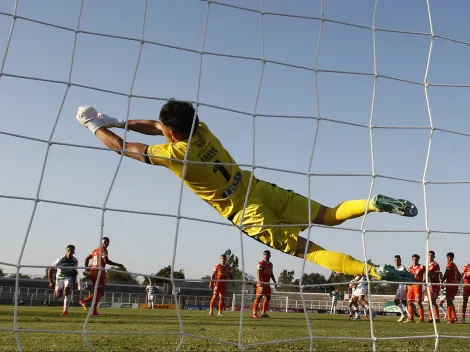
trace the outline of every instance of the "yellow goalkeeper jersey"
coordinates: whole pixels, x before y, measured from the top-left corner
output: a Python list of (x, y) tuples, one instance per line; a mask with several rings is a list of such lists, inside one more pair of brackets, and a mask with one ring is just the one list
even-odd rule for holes
[[(242, 209), (247, 191), (251, 172), (241, 170), (237, 165), (219, 165), (226, 163), (231, 164), (235, 163), (228, 151), (223, 147), (221, 143), (211, 132), (205, 123), (200, 122), (197, 130), (191, 139), (187, 160), (200, 162), (202, 163), (188, 163), (185, 176), (184, 183), (198, 196), (214, 207), (223, 217), (228, 218)], [(182, 141), (175, 143), (159, 144), (148, 147), (147, 152), (151, 164), (163, 166), (169, 169), (181, 179), (183, 174), (184, 158), (188, 145), (188, 141)], [(209, 162), (218, 164), (204, 164)], [(256, 179), (253, 179), (253, 186)]]

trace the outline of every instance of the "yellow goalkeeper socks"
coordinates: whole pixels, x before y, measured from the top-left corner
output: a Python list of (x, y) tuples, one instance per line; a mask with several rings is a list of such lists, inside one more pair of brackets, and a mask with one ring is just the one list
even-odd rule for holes
[(376, 272), (374, 266), (370, 265), (366, 266), (364, 262), (359, 261), (348, 255), (342, 253), (329, 251), (315, 244), (313, 242), (307, 253), (305, 259), (335, 272), (356, 276), (361, 275), (361, 276), (366, 274), (367, 266), (369, 269), (369, 276), (380, 280), (380, 276)]
[[(324, 225), (331, 226), (335, 226), (340, 224), (347, 220), (359, 217), (365, 214), (367, 204), (367, 200), (363, 199), (364, 200), (351, 200), (345, 201), (341, 203), (334, 208), (327, 208), (324, 217)], [(379, 210), (370, 201), (369, 203), (368, 212), (378, 212)]]

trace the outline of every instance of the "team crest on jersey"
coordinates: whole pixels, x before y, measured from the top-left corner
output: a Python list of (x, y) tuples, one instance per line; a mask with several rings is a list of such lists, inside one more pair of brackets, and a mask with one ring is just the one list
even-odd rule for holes
[(200, 137), (199, 140), (195, 140), (193, 144), (194, 144), (194, 146), (201, 149), (202, 148), (205, 146), (206, 142), (205, 138)]

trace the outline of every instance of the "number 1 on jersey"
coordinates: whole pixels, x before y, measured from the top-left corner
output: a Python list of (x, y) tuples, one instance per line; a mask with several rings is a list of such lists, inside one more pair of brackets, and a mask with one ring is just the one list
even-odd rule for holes
[[(230, 173), (229, 172), (225, 167), (224, 165), (214, 165), (213, 170), (214, 174), (215, 173), (219, 171), (225, 179), (226, 181), (230, 181), (231, 177)], [(214, 160), (215, 163), (220, 163), (220, 160), (216, 159), (218, 160)]]

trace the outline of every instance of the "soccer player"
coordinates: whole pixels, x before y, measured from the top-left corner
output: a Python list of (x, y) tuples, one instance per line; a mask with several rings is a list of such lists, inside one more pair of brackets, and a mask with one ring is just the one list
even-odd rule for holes
[[(423, 299), (422, 284), (416, 284), (414, 285), (410, 285), (407, 289), (407, 293), (408, 313), (409, 317), (406, 321), (407, 323), (414, 322), (414, 318), (415, 302), (418, 306), (418, 311), (420, 319), (416, 323), (420, 323), (424, 322), (424, 308), (422, 303)], [(415, 282), (419, 283), (423, 282), (425, 272), (425, 268), (419, 263), (420, 256), (417, 254), (412, 254), (412, 264), (408, 268), (408, 272), (412, 273), (415, 277)]]
[[(385, 212), (413, 218), (418, 212), (416, 206), (406, 200), (377, 195), (369, 202), (365, 200), (347, 200), (331, 208), (293, 192), (256, 178), (250, 171), (241, 169), (205, 123), (200, 122), (195, 110), (190, 102), (170, 100), (160, 110), (160, 121), (146, 120), (129, 120), (128, 122), (99, 113), (92, 107), (86, 106), (79, 107), (76, 116), (79, 123), (88, 128), (104, 145), (120, 154), (151, 165), (163, 166), (171, 170), (177, 177), (182, 178), (190, 190), (217, 210), (222, 216), (241, 228), (245, 234), (270, 247), (291, 255), (303, 258), (307, 248), (305, 259), (335, 272), (353, 275), (365, 275), (367, 271), (370, 276), (378, 280), (413, 281), (413, 277), (406, 272), (398, 272), (390, 265), (374, 266), (357, 260), (346, 254), (326, 250), (318, 245), (299, 236), (300, 232), (308, 228), (309, 219), (313, 224), (332, 226), (341, 225), (344, 221), (362, 216), (367, 212)], [(153, 145), (131, 142), (124, 142), (122, 138), (108, 129), (112, 127), (122, 128), (148, 135), (164, 135), (166, 143)], [(300, 224), (297, 226), (277, 226), (284, 224)], [(249, 198), (245, 210), (244, 205), (247, 193)]]
[[(454, 253), (450, 252), (446, 254), (447, 261), (446, 270), (442, 279), (442, 283), (455, 284), (459, 283), (461, 279), (461, 275), (457, 267), (453, 261), (454, 259)], [(454, 300), (458, 290), (458, 286), (456, 285), (448, 286), (444, 287), (446, 288), (447, 316), (447, 324), (458, 322), (453, 301)]]
[[(394, 301), (395, 304), (398, 308), (401, 314), (400, 319), (399, 317), (398, 322), (402, 322), (406, 319), (405, 312), (406, 311), (408, 310), (403, 308), (408, 306), (407, 305), (407, 297), (406, 299), (407, 294), (406, 285), (402, 284), (398, 284), (398, 285)], [(406, 268), (402, 265), (401, 256), (399, 255), (395, 255), (394, 258), (395, 269), (398, 271), (406, 271)]]
[(444, 319), (448, 318), (447, 317), (447, 312), (444, 308), (443, 306), (446, 300), (446, 289), (444, 286), (444, 288), (440, 290), (440, 294), (438, 300), (438, 305), (439, 309), (443, 312), (444, 316)]
[(353, 320), (358, 320), (360, 319), (358, 311), (358, 304), (357, 297), (352, 296), (354, 291), (355, 291), (357, 284), (356, 280), (355, 278), (350, 281), (350, 282), (348, 286), (349, 308), (349, 313), (350, 311), (349, 318), (353, 318)]
[[(49, 281), (49, 287), (54, 289), (54, 295), (58, 300), (64, 296), (63, 305), (63, 310), (62, 315), (67, 315), (70, 302), (71, 291), (77, 288), (77, 280), (78, 272), (76, 268), (78, 267), (78, 260), (74, 257), (75, 249), (75, 245), (68, 245), (64, 256), (57, 258), (56, 260), (48, 270), (47, 274)], [(56, 281), (54, 284), (53, 278), (55, 272)]]
[(462, 310), (462, 314), (461, 323), (465, 324), (465, 319), (467, 307), (468, 300), (470, 295), (470, 264), (466, 264), (463, 268), (461, 275), (463, 276), (463, 281), (464, 285), (469, 285), (463, 287), (463, 297)]
[[(213, 317), (213, 308), (217, 297), (219, 298), (218, 311), (218, 316), (224, 316), (223, 312), (224, 308), (224, 302), (227, 291), (227, 282), (219, 281), (220, 280), (234, 279), (231, 272), (231, 267), (227, 263), (227, 258), (225, 254), (220, 255), (220, 263), (216, 264), (213, 271), (209, 285), (210, 290), (213, 288), (213, 295), (210, 302), (209, 307), (209, 311), (208, 315)], [(232, 285), (235, 286), (235, 285), (232, 281)]]
[(273, 265), (271, 261), (270, 263), (271, 254), (269, 250), (265, 250), (263, 253), (263, 261), (259, 262), (257, 266), (257, 275), (256, 296), (255, 300), (253, 304), (253, 311), (252, 318), (258, 318), (258, 305), (264, 295), (262, 307), (262, 313), (261, 317), (265, 318), (270, 316), (267, 313), (268, 307), (271, 297), (271, 287), (269, 283), (271, 279), (275, 284), (275, 288), (277, 285), (273, 272)]
[(154, 309), (155, 299), (156, 288), (154, 285), (153, 286), (151, 281), (149, 278), (149, 283), (146, 287), (147, 299), (148, 309)]
[[(366, 317), (370, 316), (372, 320), (375, 316), (375, 314), (370, 307), (366, 297), (368, 294), (368, 284), (366, 276), (357, 276), (355, 279), (357, 285), (352, 295), (353, 297), (353, 301), (359, 302), (364, 309), (364, 313)], [(356, 310), (356, 316), (354, 320), (359, 320), (359, 316)], [(357, 302), (356, 305), (357, 308)]]
[(428, 275), (429, 281), (432, 285), (427, 289), (429, 321), (427, 322), (432, 323), (433, 321), (431, 308), (432, 310), (433, 308), (436, 322), (440, 322), (439, 315), (439, 310), (437, 302), (436, 302), (440, 292), (440, 283), (442, 280), (442, 273), (439, 265), (435, 260), (435, 252), (431, 250), (428, 254), (429, 263), (428, 268)]
[[(124, 270), (126, 270), (123, 265), (110, 260), (108, 254), (108, 247), (110, 243), (110, 239), (107, 237), (103, 237), (101, 246), (93, 250), (85, 259), (85, 267), (89, 267), (89, 261), (92, 260), (91, 268), (90, 270), (86, 269), (83, 274), (85, 277), (90, 277), (93, 287), (98, 285), (96, 301), (92, 309), (91, 315), (100, 315), (97, 309), (100, 299), (104, 296), (106, 273), (103, 269), (100, 274), (99, 268), (105, 268), (106, 265), (110, 265), (118, 267)], [(94, 297), (94, 293), (92, 293), (83, 300), (79, 300), (79, 304), (87, 311), (87, 303), (92, 302)], [(101, 260), (99, 260), (101, 251)], [(99, 275), (99, 281), (97, 280)]]
[(339, 292), (339, 288), (334, 288), (334, 289), (331, 293), (332, 301), (331, 303), (330, 314), (335, 314), (337, 313), (336, 310), (337, 303), (339, 299), (340, 294)]

